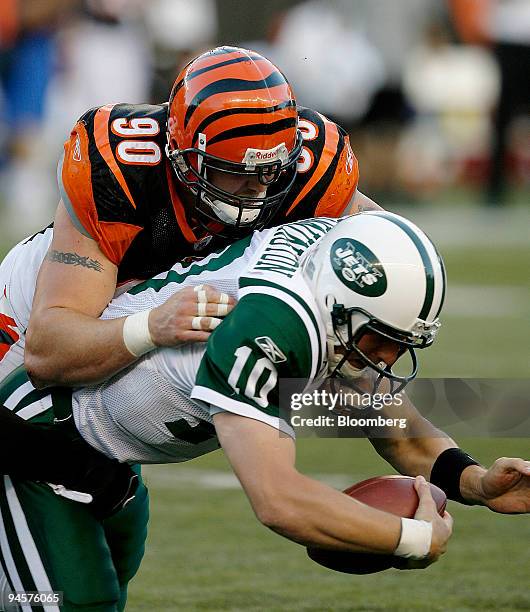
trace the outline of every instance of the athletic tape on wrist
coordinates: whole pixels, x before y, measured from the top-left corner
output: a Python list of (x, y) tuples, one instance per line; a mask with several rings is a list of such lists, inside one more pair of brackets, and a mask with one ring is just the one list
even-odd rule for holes
[(135, 357), (139, 357), (152, 350), (156, 347), (152, 339), (149, 329), (148, 322), (150, 310), (145, 310), (129, 316), (125, 319), (123, 330), (123, 337), (124, 343), (128, 351)]
[(432, 523), (422, 520), (401, 518), (401, 535), (399, 543), (393, 555), (401, 557), (419, 560), (424, 558), (429, 554), (432, 538)]

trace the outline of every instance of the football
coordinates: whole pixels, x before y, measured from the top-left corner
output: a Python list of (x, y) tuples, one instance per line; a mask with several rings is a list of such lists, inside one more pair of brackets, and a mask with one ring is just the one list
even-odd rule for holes
[[(344, 491), (344, 493), (357, 500), (380, 510), (385, 511), (404, 518), (413, 518), (418, 506), (419, 499), (414, 487), (414, 478), (406, 476), (392, 475), (371, 478), (355, 484)], [(309, 557), (317, 563), (325, 567), (336, 571), (353, 574), (365, 574), (378, 572), (391, 568), (396, 559), (393, 555), (385, 555), (366, 553), (358, 553), (325, 549), (316, 547), (308, 547), (307, 552)], [(438, 511), (441, 516), (444, 512), (447, 500), (445, 493), (437, 487), (431, 484), (430, 489)]]

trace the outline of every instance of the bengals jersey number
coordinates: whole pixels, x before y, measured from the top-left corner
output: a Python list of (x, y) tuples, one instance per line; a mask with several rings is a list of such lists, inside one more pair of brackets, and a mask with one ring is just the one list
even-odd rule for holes
[(349, 137), (342, 128), (316, 111), (302, 107), (298, 107), (299, 126), (304, 140), (304, 144), (298, 164), (296, 180), (282, 207), (283, 217), (288, 221), (300, 220), (320, 216), (338, 217), (342, 215), (356, 191), (359, 177), (358, 164), (350, 145)]
[[(167, 105), (138, 105), (116, 104), (93, 109), (84, 114), (73, 128), (58, 170), (59, 185), (63, 201), (74, 224), (81, 233), (97, 241), (99, 248), (118, 268), (118, 283), (134, 279), (145, 279), (171, 267), (175, 262), (191, 256), (203, 256), (221, 245), (214, 240), (209, 243), (199, 240), (188, 222), (178, 191), (177, 179), (164, 153), (167, 125)], [(295, 182), (270, 225), (320, 216), (337, 217), (344, 212), (357, 187), (358, 167), (346, 133), (337, 125), (314, 110), (298, 107), (299, 125), (304, 141)]]

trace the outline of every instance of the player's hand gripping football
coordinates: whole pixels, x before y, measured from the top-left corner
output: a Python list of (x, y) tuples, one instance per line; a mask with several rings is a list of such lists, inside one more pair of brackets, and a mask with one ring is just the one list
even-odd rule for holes
[(165, 302), (152, 310), (149, 316), (149, 329), (153, 342), (158, 346), (174, 346), (188, 342), (203, 342), (207, 341), (211, 333), (221, 322), (223, 317), (233, 309), (235, 304), (234, 298), (208, 285), (199, 285), (195, 287), (187, 287), (176, 293)]
[(530, 461), (526, 461), (520, 458), (507, 458), (503, 457), (496, 460), (487, 471), (477, 466), (470, 466), (462, 474), (460, 487), (464, 497), (488, 507), (495, 512), (510, 514), (530, 512)]
[(432, 535), (431, 546), (429, 554), (426, 558), (419, 560), (397, 558), (393, 566), (399, 569), (421, 569), (426, 567), (438, 560), (441, 555), (445, 553), (448, 541), (452, 534), (453, 519), (449, 513), (445, 511), (443, 516), (439, 515), (428, 484), (422, 476), (417, 476), (414, 485), (419, 498), (419, 503), (414, 518), (418, 520), (424, 520), (432, 523)]

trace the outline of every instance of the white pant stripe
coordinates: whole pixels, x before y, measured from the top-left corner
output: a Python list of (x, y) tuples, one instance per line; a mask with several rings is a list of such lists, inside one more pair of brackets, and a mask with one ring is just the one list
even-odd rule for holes
[[(36, 587), (39, 592), (52, 591), (50, 583), (38, 551), (30, 531), (21, 505), (10, 478), (6, 476), (4, 476), (7, 499), (18, 538)], [(43, 609), (47, 612), (60, 612), (59, 606), (51, 604), (43, 604)]]
[(37, 401), (30, 404), (19, 411), (17, 413), (18, 416), (26, 420), (30, 419), (35, 416), (49, 409), (52, 405), (52, 399), (51, 395), (49, 395)]
[(16, 389), (5, 401), (3, 405), (12, 411), (24, 397), (36, 389), (32, 384), (32, 383), (28, 381)]
[[(1, 506), (0, 508), (0, 549), (11, 581), (16, 591), (23, 591), (25, 590), (18, 573), (10, 548), (4, 524)], [(23, 612), (31, 612), (31, 606), (29, 605), (21, 604), (21, 608)], [(4, 481), (7, 486), (7, 481), (10, 480), (8, 476), (4, 476)]]

